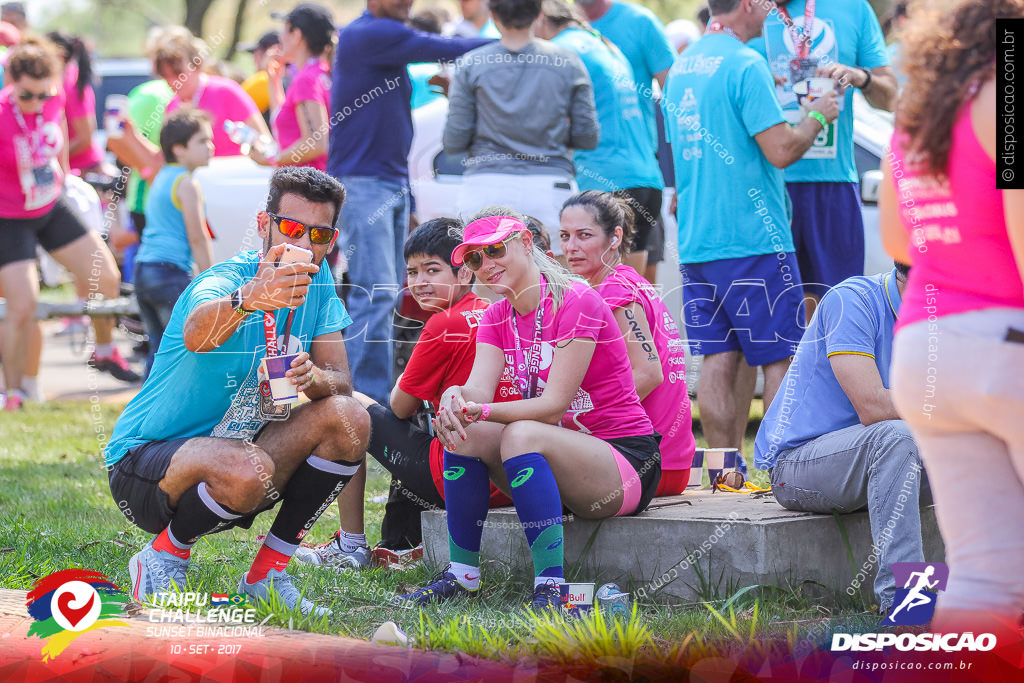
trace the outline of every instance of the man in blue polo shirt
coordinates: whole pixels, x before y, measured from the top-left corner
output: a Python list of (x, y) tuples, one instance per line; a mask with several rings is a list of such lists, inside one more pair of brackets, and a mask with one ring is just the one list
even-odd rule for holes
[(919, 507), (929, 497), (918, 449), (906, 424), (899, 417), (891, 400), (889, 372), (895, 325), (909, 267), (898, 264), (890, 273), (849, 278), (826, 293), (811, 320), (775, 401), (767, 411), (755, 439), (755, 466), (769, 471), (775, 499), (786, 509), (825, 513), (849, 513), (867, 508), (879, 567), (873, 587), (882, 611), (889, 610), (895, 591), (891, 562), (924, 562)]
[(408, 27), (410, 0), (367, 0), (367, 11), (340, 31), (334, 64), (327, 172), (342, 181), (349, 195), (339, 221), (341, 232), (339, 247), (347, 258), (350, 287), (345, 300), (358, 328), (345, 338), (355, 387), (378, 402), (386, 404), (391, 389), (393, 364), (392, 325), (394, 308), (404, 277), (403, 244), (408, 231), (410, 206), (408, 159), (412, 139), (411, 88), (407, 67), (409, 63), (448, 61), (491, 41), (477, 38), (447, 38)]
[(764, 26), (763, 36), (749, 45), (766, 56), (776, 81), (779, 98), (788, 120), (793, 124), (801, 117), (793, 85), (815, 75), (832, 78), (840, 85), (840, 117), (824, 129), (801, 160), (786, 169), (785, 177), (793, 208), (792, 229), (797, 258), (808, 296), (808, 320), (815, 302), (829, 288), (849, 277), (864, 274), (864, 236), (853, 141), (853, 88), (860, 89), (870, 105), (890, 111), (895, 107), (897, 81), (889, 61), (879, 22), (867, 0), (845, 0), (841, 2), (817, 2), (813, 0), (778, 2), (779, 10), (771, 12)]
[(825, 125), (839, 113), (834, 93), (812, 102), (807, 117), (794, 127), (785, 122), (766, 61), (744, 42), (759, 34), (769, 9), (761, 0), (710, 0), (714, 19), (703, 39), (689, 45), (671, 68), (663, 101), (668, 135), (673, 151), (678, 198), (679, 256), (682, 279), (683, 318), (692, 354), (704, 356), (697, 396), (704, 432), (710, 447), (741, 447), (756, 376), (741, 365), (764, 367), (764, 404), (769, 405), (784, 376), (801, 333), (802, 285), (791, 238), (782, 169), (799, 159)]

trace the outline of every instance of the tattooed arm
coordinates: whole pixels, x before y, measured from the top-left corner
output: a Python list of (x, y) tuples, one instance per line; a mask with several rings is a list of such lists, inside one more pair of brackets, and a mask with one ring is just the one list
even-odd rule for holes
[(644, 310), (640, 304), (635, 302), (626, 306), (615, 308), (613, 312), (625, 340), (629, 359), (638, 396), (642, 400), (663, 382), (664, 378), (661, 361), (656, 349), (652, 332)]

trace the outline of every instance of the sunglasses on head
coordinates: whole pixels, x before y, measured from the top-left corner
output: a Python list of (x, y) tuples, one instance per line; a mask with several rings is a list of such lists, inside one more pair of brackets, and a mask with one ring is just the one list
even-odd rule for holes
[(463, 262), (470, 270), (475, 271), (481, 267), (483, 262), (483, 255), (492, 260), (501, 258), (505, 256), (507, 252), (507, 243), (517, 238), (521, 237), (521, 233), (515, 233), (502, 242), (495, 244), (485, 246), (481, 249), (466, 252), (463, 256)]
[(335, 228), (322, 226), (309, 226), (299, 221), (281, 216), (267, 211), (268, 216), (276, 223), (280, 232), (287, 237), (294, 239), (301, 238), (308, 228), (310, 236), (310, 241), (314, 244), (322, 245), (329, 244), (337, 232)]
[(19, 99), (26, 102), (35, 99), (37, 99), (42, 102), (52, 99), (55, 95), (48, 93), (36, 93), (26, 90), (21, 90), (18, 95)]

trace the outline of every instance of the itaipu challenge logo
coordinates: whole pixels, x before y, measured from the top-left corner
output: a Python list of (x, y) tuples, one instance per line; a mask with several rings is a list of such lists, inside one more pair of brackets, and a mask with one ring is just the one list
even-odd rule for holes
[(127, 627), (128, 623), (115, 619), (123, 614), (124, 606), (129, 600), (128, 596), (114, 585), (105, 575), (89, 569), (68, 569), (53, 573), (38, 580), (32, 591), (28, 593), (26, 606), (29, 614), (35, 621), (28, 631), (28, 636), (36, 636), (46, 641), (42, 648), (43, 661), (57, 657), (81, 634), (101, 628), (118, 626)]

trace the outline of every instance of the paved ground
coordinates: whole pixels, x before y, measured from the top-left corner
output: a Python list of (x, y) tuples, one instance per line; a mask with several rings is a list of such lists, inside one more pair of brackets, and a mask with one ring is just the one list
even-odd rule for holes
[[(91, 347), (86, 347), (83, 333), (72, 335), (57, 335), (63, 325), (57, 320), (44, 322), (44, 344), (41, 366), (40, 381), (45, 396), (50, 400), (90, 400), (94, 395), (102, 402), (125, 403), (136, 394), (141, 384), (128, 384), (115, 379), (108, 374), (95, 371), (87, 366), (86, 362), (91, 352)], [(115, 334), (115, 342), (124, 357), (129, 358), (133, 343), (118, 330)], [(133, 369), (141, 374), (143, 366), (142, 360), (130, 360)]]

